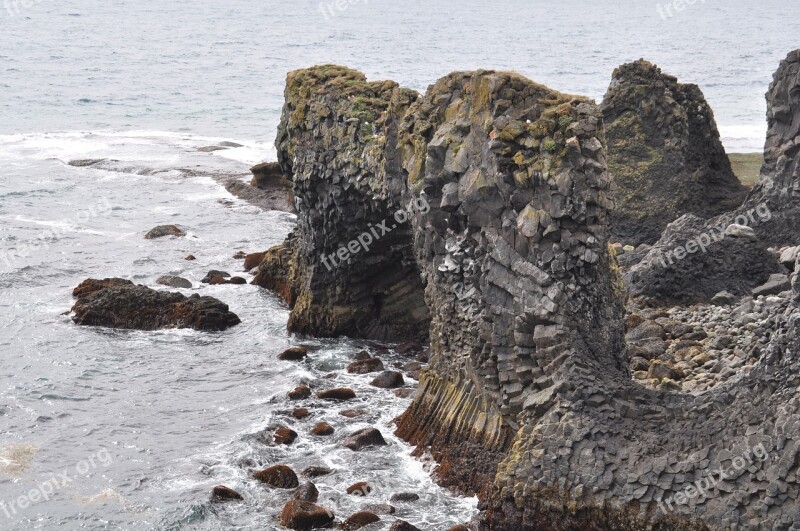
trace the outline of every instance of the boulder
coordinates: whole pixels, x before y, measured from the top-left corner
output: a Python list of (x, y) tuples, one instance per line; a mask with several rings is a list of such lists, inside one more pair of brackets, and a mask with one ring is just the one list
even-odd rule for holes
[(146, 239), (155, 239), (164, 237), (169, 236), (181, 237), (186, 236), (186, 233), (178, 227), (174, 225), (161, 225), (163, 226), (158, 226), (150, 230), (144, 237)]
[(713, 296), (710, 300), (711, 304), (719, 306), (725, 306), (735, 304), (740, 298), (726, 291), (721, 291)]
[(347, 372), (353, 374), (365, 374), (373, 372), (384, 371), (384, 364), (379, 358), (369, 358), (367, 359), (359, 360), (352, 363), (347, 366)]
[(294, 346), (285, 350), (278, 355), (278, 359), (282, 360), (291, 361), (298, 361), (302, 360), (307, 357), (308, 351), (305, 347), (298, 346)]
[(301, 420), (310, 416), (310, 413), (308, 409), (304, 408), (296, 408), (291, 412), (291, 416), (299, 420)]
[(244, 264), (244, 271), (248, 272), (255, 268), (259, 266), (264, 259), (266, 252), (261, 252), (257, 253), (253, 253), (245, 255)]
[(344, 410), (340, 410), (339, 414), (347, 418), (354, 418), (368, 414), (367, 410), (361, 409), (348, 409)]
[(301, 476), (313, 478), (324, 476), (332, 474), (333, 470), (327, 467), (321, 466), (309, 466), (301, 472)]
[(333, 434), (335, 430), (331, 425), (325, 422), (319, 422), (312, 427), (311, 432), (313, 435), (320, 436), (328, 436)]
[(380, 388), (388, 389), (401, 387), (405, 385), (402, 373), (397, 371), (384, 371), (374, 378), (370, 383), (370, 385)]
[(293, 494), (293, 499), (315, 503), (318, 501), (319, 496), (319, 492), (315, 485), (311, 482), (306, 482), (299, 485)]
[(761, 296), (776, 295), (782, 292), (791, 290), (791, 284), (788, 276), (784, 274), (771, 274), (768, 281), (760, 286), (757, 287), (752, 290), (752, 295), (755, 297)]
[(368, 495), (373, 489), (371, 485), (367, 482), (357, 482), (346, 489), (347, 494), (351, 495), (360, 496), (364, 497)]
[(374, 428), (365, 428), (352, 433), (343, 440), (342, 445), (354, 451), (357, 451), (368, 447), (377, 446), (383, 446), (387, 445), (380, 431)]
[(341, 401), (348, 400), (356, 398), (356, 394), (352, 389), (346, 388), (335, 388), (317, 393), (317, 397), (321, 399), (328, 400)]
[(280, 428), (276, 429), (273, 435), (273, 440), (275, 444), (280, 445), (289, 445), (293, 443), (299, 435), (293, 430), (285, 427)]
[(342, 529), (349, 531), (359, 529), (373, 523), (379, 522), (380, 518), (375, 514), (368, 511), (360, 511), (350, 516), (342, 525)]
[(73, 296), (77, 299), (71, 310), (73, 314), (72, 320), (79, 325), (126, 329), (151, 330), (170, 328), (191, 328), (202, 331), (221, 331), (241, 323), (239, 317), (229, 311), (229, 307), (217, 299), (210, 297), (202, 297), (197, 294), (187, 297), (182, 294), (159, 291), (118, 278), (101, 280), (87, 279), (74, 289)]
[(391, 496), (390, 499), (391, 502), (400, 502), (407, 503), (417, 501), (421, 498), (418, 494), (409, 492), (402, 492), (400, 493), (396, 493)]
[[(231, 277), (230, 273), (224, 271), (216, 270), (210, 270), (206, 275), (201, 281), (203, 283), (211, 283), (216, 277), (220, 277), (223, 279)], [(225, 280), (219, 281), (218, 279), (217, 283), (221, 283)]]
[(312, 393), (311, 389), (307, 386), (298, 386), (292, 390), (287, 393), (287, 396), (292, 400), (300, 400), (305, 399), (310, 397)]
[(226, 486), (222, 485), (217, 485), (212, 490), (212, 501), (217, 502), (236, 501), (240, 501), (244, 499), (239, 493), (232, 489)]
[(421, 531), (420, 529), (413, 525), (403, 520), (396, 520), (389, 529), (389, 531)]
[(163, 285), (175, 288), (180, 288), (187, 289), (192, 288), (192, 283), (188, 280), (181, 277), (170, 275), (166, 275), (159, 277), (156, 281), (157, 284)]
[(334, 522), (335, 516), (333, 512), (311, 502), (299, 500), (290, 500), (285, 505), (278, 520), (281, 525), (290, 529), (301, 531), (309, 531), (313, 529), (329, 527)]
[(196, 257), (194, 255), (190, 254), (183, 259), (188, 261), (192, 261), (196, 260)]
[(287, 489), (293, 489), (299, 486), (299, 482), (298, 477), (292, 469), (285, 465), (275, 465), (254, 473), (253, 478), (261, 482), (276, 488)]

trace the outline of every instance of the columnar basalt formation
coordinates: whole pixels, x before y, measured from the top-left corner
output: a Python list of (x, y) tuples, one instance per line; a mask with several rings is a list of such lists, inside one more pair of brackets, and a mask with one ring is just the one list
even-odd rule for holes
[(295, 233), (283, 246), (270, 250), (259, 270), (256, 283), (279, 291), (292, 307), (289, 331), (324, 336), (350, 336), (384, 340), (427, 338), (429, 317), (423, 298), (419, 275), (411, 249), (410, 225), (395, 222), (394, 212), (407, 207), (401, 203), (401, 191), (393, 180), (387, 177), (387, 167), (392, 164), (392, 150), (398, 119), (417, 94), (400, 88), (393, 82), (367, 82), (362, 73), (335, 66), (323, 66), (289, 73), (287, 80), (286, 98), (276, 143), (281, 168), (291, 182), (299, 216)]
[(745, 198), (746, 191), (734, 174), (721, 142), (712, 111), (698, 86), (691, 84), (680, 84), (675, 77), (662, 73), (658, 67), (643, 59), (621, 66), (614, 71), (611, 83), (602, 104), (608, 142), (608, 168), (618, 188), (614, 191), (618, 206), (611, 216), (611, 230), (615, 239), (634, 245), (656, 241), (668, 223), (687, 213), (706, 218), (737, 208)]
[[(608, 221), (612, 207), (602, 115), (595, 104), (584, 98), (565, 95), (511, 73), (480, 71), (450, 74), (433, 85), (424, 96), (394, 105), (402, 91), (394, 86), (383, 121), (387, 141), (376, 141), (370, 171), (389, 192), (378, 209), (369, 206), (376, 193), (343, 186), (339, 194), (352, 198), (345, 211), (326, 214), (338, 220), (362, 201), (365, 212), (384, 212), (404, 203), (429, 205), (413, 212), (403, 257), (417, 264), (430, 314), (431, 368), (422, 376), (419, 395), (398, 422), (398, 434), (439, 460), (438, 480), (460, 491), (480, 495), (483, 529), (704, 529), (708, 527), (791, 529), (800, 519), (800, 404), (796, 391), (800, 383), (800, 308), (787, 306), (751, 371), (737, 376), (699, 395), (644, 388), (631, 380), (623, 332), (623, 288), (608, 241)], [(340, 190), (315, 179), (343, 160), (327, 139), (342, 139), (351, 126), (346, 120), (326, 121), (332, 103), (324, 95), (341, 95), (343, 81), (352, 79), (359, 90), (376, 90), (351, 71), (323, 78), (315, 68), (293, 76), (315, 78), (314, 90), (287, 90), (287, 116), (301, 108), (305, 125), (285, 139), (281, 128), (282, 164), (292, 169), (308, 164), (313, 170), (286, 173), (305, 176), (294, 186), (298, 203)], [(319, 272), (317, 242), (335, 238), (316, 210), (301, 207), (298, 231), (284, 248), (267, 254), (261, 271), (296, 300), (323, 292), (321, 287), (307, 283), (309, 272)], [(359, 269), (343, 269), (335, 279), (340, 287), (359, 282)], [(333, 298), (317, 298), (315, 311), (325, 315)]]
[[(781, 268), (775, 256), (767, 250), (769, 246), (797, 245), (800, 241), (800, 133), (800, 49), (790, 53), (777, 70), (766, 96), (768, 131), (760, 180), (739, 208), (707, 220), (681, 219), (668, 229), (640, 263), (632, 268), (626, 277), (631, 294), (662, 302), (680, 301), (689, 303), (707, 299), (716, 292), (724, 290), (741, 295), (765, 281)], [(701, 239), (711, 243), (700, 252), (684, 253), (684, 258), (674, 260), (674, 251), (680, 247), (685, 249), (687, 242)], [(745, 226), (731, 231), (738, 236), (718, 238), (719, 233), (732, 225)], [(695, 286), (694, 294), (689, 292), (691, 285)]]

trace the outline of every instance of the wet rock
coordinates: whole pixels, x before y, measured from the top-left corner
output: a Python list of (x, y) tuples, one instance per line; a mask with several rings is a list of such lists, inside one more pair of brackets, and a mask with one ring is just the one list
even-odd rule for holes
[(192, 283), (188, 280), (181, 277), (170, 275), (166, 275), (159, 277), (156, 281), (157, 284), (163, 285), (176, 288), (182, 288), (187, 289), (192, 288)]
[(396, 520), (389, 529), (389, 531), (421, 531), (420, 529), (413, 525), (403, 520)]
[(293, 443), (299, 435), (293, 430), (288, 428), (283, 427), (275, 430), (273, 437), (274, 444), (282, 445), (289, 445)]
[(305, 482), (297, 487), (293, 494), (293, 499), (298, 500), (314, 503), (318, 501), (319, 496), (319, 492), (315, 485), (311, 482)]
[(254, 165), (250, 170), (253, 175), (251, 185), (258, 188), (267, 189), (282, 188), (280, 187), (290, 188), (291, 184), (286, 178), (282, 171), (279, 163), (275, 162), (268, 162)]
[(401, 387), (405, 385), (402, 373), (395, 371), (384, 371), (373, 379), (370, 383), (370, 385), (380, 388), (388, 389)]
[(335, 388), (317, 393), (317, 397), (321, 399), (341, 401), (348, 400), (356, 398), (356, 394), (352, 389), (346, 388)]
[[(210, 270), (206, 275), (201, 281), (203, 283), (212, 283), (215, 277), (220, 277), (224, 279), (231, 277), (230, 273), (224, 271), (214, 270)], [(218, 284), (223, 282), (217, 281)]]
[(783, 274), (773, 274), (766, 283), (753, 289), (751, 294), (755, 297), (762, 296), (775, 295), (784, 291), (787, 291), (791, 289), (791, 284), (787, 275)]
[(278, 355), (278, 359), (288, 361), (300, 361), (307, 357), (308, 351), (305, 347), (298, 346), (294, 346), (285, 350)]
[(252, 478), (276, 488), (291, 489), (298, 487), (299, 481), (297, 476), (291, 468), (285, 465), (275, 465), (254, 473)]
[(210, 297), (200, 297), (197, 293), (188, 297), (181, 294), (159, 291), (121, 279), (107, 279), (103, 280), (87, 279), (74, 289), (73, 295), (77, 300), (72, 308), (74, 322), (80, 325), (143, 330), (155, 330), (169, 328), (190, 328), (203, 331), (221, 331), (241, 323), (239, 317), (229, 311), (229, 307), (217, 299)]
[(348, 373), (357, 374), (365, 374), (373, 372), (383, 371), (385, 367), (382, 361), (377, 358), (371, 358), (367, 359), (359, 360), (348, 365), (347, 370)]
[(362, 350), (352, 355), (352, 358), (356, 361), (368, 360), (371, 359), (370, 353), (365, 350)]
[(311, 434), (318, 436), (328, 436), (333, 434), (335, 430), (331, 425), (325, 422), (320, 422), (315, 424), (311, 430)]
[(372, 504), (364, 506), (363, 509), (365, 511), (371, 512), (377, 515), (391, 515), (396, 512), (396, 508), (391, 505), (387, 504)]
[(333, 512), (311, 502), (299, 500), (291, 500), (286, 503), (279, 518), (280, 524), (287, 528), (302, 531), (309, 531), (313, 529), (329, 527), (334, 522), (335, 516)]
[(332, 474), (333, 470), (327, 467), (321, 466), (309, 466), (301, 472), (301, 476), (313, 478), (324, 476)]
[(415, 389), (411, 388), (405, 388), (401, 389), (396, 389), (394, 392), (395, 396), (399, 397), (400, 398), (407, 398), (411, 396), (413, 396), (416, 391)]
[(362, 496), (366, 496), (374, 490), (368, 482), (358, 482), (348, 487), (346, 491), (348, 495)]
[(419, 495), (415, 493), (405, 492), (396, 493), (391, 496), (390, 499), (391, 502), (399, 502), (408, 503), (416, 501), (420, 499)]
[(716, 294), (710, 299), (710, 303), (719, 306), (725, 306), (735, 304), (740, 298), (726, 291), (721, 291)]
[(363, 409), (348, 409), (346, 410), (342, 410), (338, 413), (341, 415), (348, 418), (354, 418), (365, 415), (369, 412)]
[(380, 518), (375, 514), (368, 511), (361, 511), (352, 515), (342, 524), (342, 528), (349, 531), (359, 529), (373, 523), (380, 521)]
[(238, 251), (233, 255), (233, 259), (243, 259), (247, 256), (245, 252), (243, 251)]
[(301, 420), (306, 418), (311, 415), (310, 414), (309, 410), (305, 408), (296, 408), (292, 411), (291, 416), (299, 420)]
[(258, 253), (253, 253), (246, 255), (244, 263), (244, 271), (249, 272), (260, 264), (264, 259), (266, 252), (260, 252)]
[(190, 254), (185, 257), (184, 260), (191, 261), (197, 260), (195, 256)]
[(233, 501), (240, 501), (244, 499), (239, 493), (232, 489), (226, 486), (222, 485), (217, 485), (212, 490), (212, 501), (218, 502)]
[(227, 282), (228, 284), (237, 285), (243, 285), (247, 284), (247, 280), (243, 278), (238, 276), (232, 276)]
[(457, 525), (449, 528), (448, 531), (471, 531), (470, 528), (464, 525)]
[(291, 400), (298, 400), (305, 399), (310, 397), (312, 393), (311, 389), (307, 386), (299, 386), (292, 390), (288, 392), (287, 395)]
[(163, 225), (154, 228), (149, 231), (144, 237), (146, 239), (155, 239), (168, 236), (182, 237), (186, 235), (186, 233), (178, 227), (174, 225)]
[(374, 428), (365, 428), (355, 432), (348, 436), (343, 440), (342, 445), (352, 450), (356, 451), (373, 446), (383, 446), (387, 445), (380, 431)]

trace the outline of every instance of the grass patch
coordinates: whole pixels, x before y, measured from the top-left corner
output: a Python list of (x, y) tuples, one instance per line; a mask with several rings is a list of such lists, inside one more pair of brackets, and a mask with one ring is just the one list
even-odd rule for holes
[(746, 186), (750, 187), (757, 182), (763, 162), (763, 153), (732, 153), (728, 155), (734, 173), (740, 181)]

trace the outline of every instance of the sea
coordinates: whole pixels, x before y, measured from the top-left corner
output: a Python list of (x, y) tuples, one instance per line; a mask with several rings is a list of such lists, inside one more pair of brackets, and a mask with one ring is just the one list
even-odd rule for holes
[[(477, 515), (478, 499), (451, 494), (432, 481), (435, 465), (393, 435), (392, 421), (412, 400), (369, 386), (369, 377), (344, 372), (354, 353), (375, 346), (358, 340), (296, 337), (286, 333), (288, 307), (274, 295), (253, 285), (207, 285), (199, 282), (211, 268), (250, 278), (234, 253), (262, 251), (282, 241), (295, 222), (293, 214), (263, 210), (231, 195), (220, 183), (220, 175), (248, 179), (250, 165), (276, 159), (274, 143), (287, 71), (330, 62), (362, 70), (370, 80), (391, 79), (419, 92), (450, 71), (479, 69), (513, 70), (556, 89), (601, 100), (616, 65), (646, 57), (683, 82), (698, 83), (713, 109), (728, 152), (759, 152), (766, 130), (764, 95), (779, 61), (800, 45), (800, 23), (791, 0), (613, 0), (507, 1), (269, 0), (105, 0), (5, 0), (0, 7), (0, 465), (0, 530), (59, 529), (281, 529), (276, 517), (290, 493), (265, 487), (249, 478), (253, 470), (283, 462), (298, 471), (313, 465), (331, 467), (336, 473), (316, 480), (321, 504), (345, 518), (369, 503), (386, 503), (394, 492), (417, 493), (419, 501), (395, 504), (396, 511), (368, 529), (387, 529), (399, 517), (426, 531), (445, 530)], [(220, 333), (173, 330), (146, 332), (77, 327), (69, 318), (73, 288), (85, 278), (120, 277), (163, 290), (154, 281), (165, 273), (189, 278), (194, 287), (180, 291), (218, 297), (240, 316), (242, 324)], [(287, 391), (302, 383), (352, 387), (359, 396), (347, 405), (313, 403), (311, 418), (301, 421), (288, 417)], [(356, 453), (340, 446), (342, 436), (364, 427), (379, 427), (389, 446)], [(224, 483), (244, 496), (241, 503), (212, 504), (210, 488)], [(188, 236), (146, 241), (143, 234), (161, 224), (178, 224)], [(278, 425), (293, 427), (301, 436), (290, 446), (273, 446), (268, 435)], [(305, 345), (311, 353), (304, 363), (277, 361), (276, 354), (291, 345)], [(366, 499), (346, 495), (345, 488), (361, 480), (376, 486)], [(310, 427), (321, 420), (334, 425), (335, 434), (327, 438), (309, 436)], [(366, 409), (365, 416), (350, 419), (338, 414), (343, 407)], [(70, 165), (70, 161), (103, 158), (100, 167)], [(212, 152), (200, 149), (223, 142), (240, 146)], [(394, 352), (383, 360), (392, 367), (407, 361)]]

